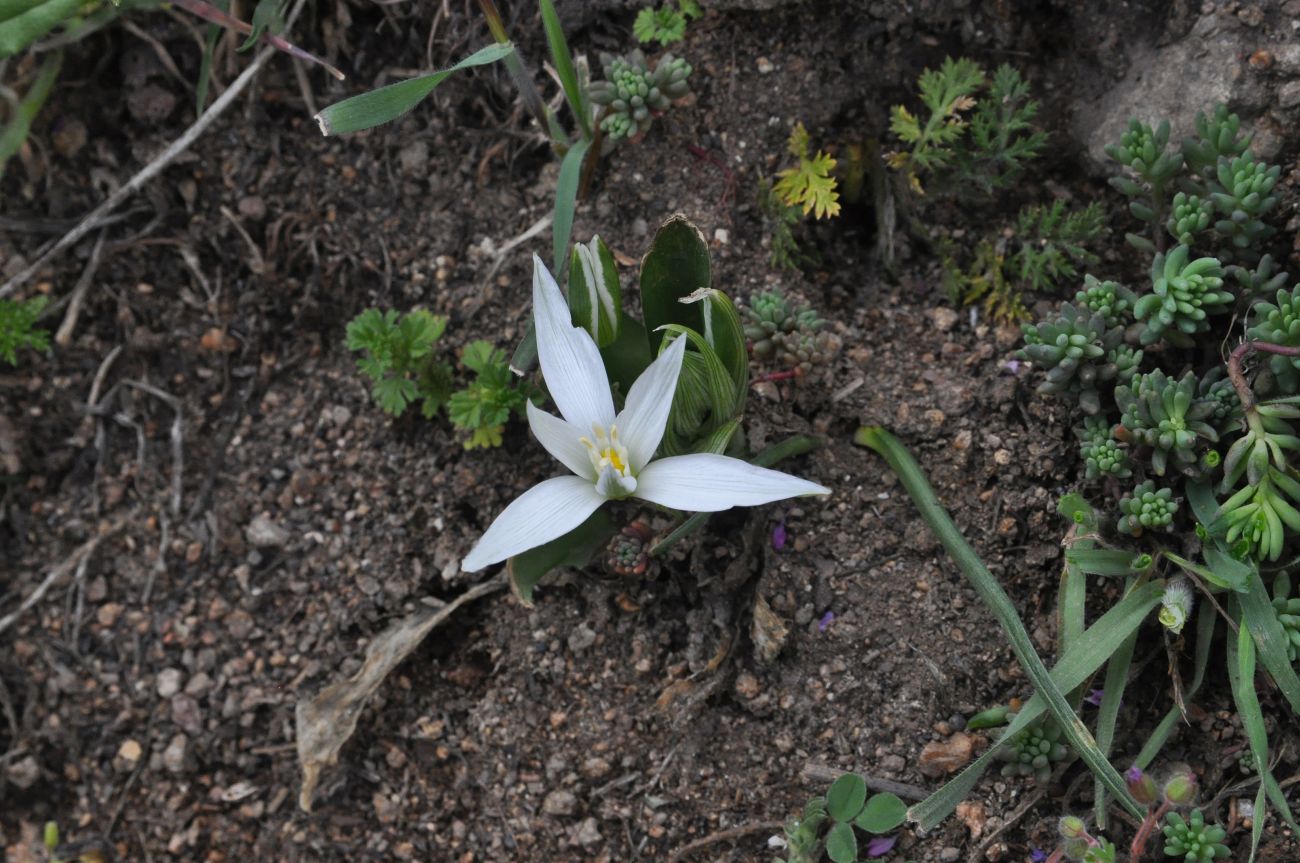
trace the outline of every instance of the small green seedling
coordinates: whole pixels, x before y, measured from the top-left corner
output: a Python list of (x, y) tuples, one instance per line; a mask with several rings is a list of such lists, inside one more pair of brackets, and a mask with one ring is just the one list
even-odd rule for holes
[(662, 46), (681, 40), (684, 36), (688, 21), (700, 17), (704, 12), (696, 0), (677, 0), (676, 8), (670, 1), (657, 8), (647, 7), (640, 10), (633, 24), (633, 34), (640, 43), (658, 42)]
[(424, 418), (431, 419), (451, 396), (451, 368), (434, 354), (434, 347), (445, 331), (447, 319), (422, 310), (416, 310), (400, 316), (398, 312), (368, 309), (348, 324), (346, 345), (351, 350), (365, 353), (358, 361), (358, 369), (373, 381), (373, 395), (383, 410), (396, 417), (401, 417), (409, 405), (418, 401)]
[(821, 150), (812, 153), (809, 133), (802, 123), (797, 123), (791, 134), (788, 143), (788, 150), (797, 159), (797, 164), (779, 172), (772, 191), (781, 202), (790, 207), (801, 207), (805, 217), (811, 213), (816, 219), (835, 217), (840, 213), (839, 196), (836, 177), (832, 174), (837, 160)]
[(864, 848), (859, 846), (859, 833), (880, 836), (898, 828), (906, 818), (906, 805), (895, 795), (888, 793), (877, 794), (869, 797), (865, 780), (857, 774), (847, 773), (835, 780), (824, 799), (819, 797), (809, 801), (801, 818), (790, 821), (785, 828), (787, 863), (819, 863), (823, 851), (835, 863), (855, 863), (869, 856), (879, 856), (881, 847), (892, 847), (892, 840), (874, 839)]
[(453, 425), (470, 434), (463, 444), (465, 449), (496, 447), (501, 445), (504, 425), (511, 415), (523, 417), (531, 392), (527, 387), (516, 385), (517, 379), (510, 371), (508, 361), (504, 352), (485, 341), (480, 340), (471, 343), (463, 350), (461, 363), (475, 374), (475, 380), (465, 388), (452, 393), (446, 407)]
[(47, 304), (47, 299), (43, 296), (36, 296), (24, 301), (16, 301), (8, 299), (0, 299), (0, 357), (12, 366), (17, 366), (19, 349), (28, 349), (39, 352), (49, 349), (49, 334), (47, 330), (35, 328), (35, 323)]

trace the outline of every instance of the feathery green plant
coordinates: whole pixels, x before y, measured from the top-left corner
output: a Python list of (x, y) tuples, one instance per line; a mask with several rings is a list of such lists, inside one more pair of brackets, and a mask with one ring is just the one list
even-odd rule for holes
[(10, 299), (0, 299), (0, 357), (12, 366), (16, 366), (18, 362), (18, 350), (29, 349), (37, 352), (47, 350), (49, 346), (49, 334), (47, 330), (35, 328), (35, 323), (47, 304), (46, 297), (38, 295), (24, 301), (18, 301)]

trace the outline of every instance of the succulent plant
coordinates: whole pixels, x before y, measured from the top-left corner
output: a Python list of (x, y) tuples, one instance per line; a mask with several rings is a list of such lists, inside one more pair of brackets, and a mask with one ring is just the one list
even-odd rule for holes
[(1165, 838), (1164, 852), (1166, 856), (1183, 858), (1188, 863), (1197, 863), (1230, 857), (1230, 851), (1222, 842), (1227, 832), (1219, 825), (1205, 825), (1203, 813), (1199, 809), (1192, 811), (1186, 820), (1177, 812), (1166, 813), (1163, 831)]
[[(1127, 130), (1123, 133), (1119, 144), (1107, 146), (1106, 151), (1110, 157), (1133, 171), (1140, 179), (1154, 187), (1162, 187), (1171, 180), (1183, 164), (1182, 154), (1176, 150), (1166, 152), (1169, 140), (1170, 125), (1166, 120), (1154, 128), (1135, 119), (1131, 119)], [(1121, 192), (1131, 197), (1138, 193), (1133, 183), (1123, 178), (1115, 178), (1110, 182)], [(1144, 214), (1134, 208), (1134, 215), (1148, 222), (1152, 216), (1149, 210)]]
[(1293, 597), (1290, 576), (1284, 571), (1274, 580), (1272, 603), (1275, 614), (1287, 637), (1287, 650), (1289, 659), (1294, 663), (1300, 656), (1300, 597)]
[(1163, 338), (1177, 347), (1190, 347), (1194, 344), (1191, 335), (1208, 331), (1207, 315), (1228, 312), (1234, 299), (1231, 293), (1222, 290), (1224, 272), (1218, 259), (1205, 257), (1189, 262), (1190, 248), (1186, 245), (1180, 245), (1167, 255), (1156, 255), (1152, 267), (1152, 293), (1142, 296), (1135, 305), (1135, 317), (1147, 323), (1139, 339), (1143, 345), (1151, 344)]
[(1058, 724), (1048, 718), (1036, 722), (1014, 735), (998, 753), (997, 757), (1006, 763), (1001, 770), (1002, 776), (1032, 776), (1037, 782), (1044, 782), (1049, 778), (1054, 764), (1065, 759), (1069, 753), (1069, 747), (1060, 741), (1064, 734)]
[(1186, 245), (1192, 244), (1198, 235), (1210, 228), (1214, 220), (1215, 207), (1212, 201), (1194, 194), (1179, 192), (1173, 198), (1166, 228), (1178, 243)]
[[(1277, 291), (1275, 303), (1259, 302), (1252, 307), (1255, 324), (1247, 330), (1247, 336), (1257, 340), (1292, 347), (1300, 347), (1300, 284), (1291, 289)], [(1300, 358), (1272, 355), (1269, 359), (1269, 367), (1275, 376), (1280, 387), (1288, 393), (1294, 392), (1300, 382)]]
[(744, 333), (751, 342), (751, 350), (754, 358), (808, 374), (818, 367), (829, 365), (839, 351), (840, 341), (834, 334), (824, 330), (825, 321), (809, 306), (795, 306), (779, 288), (755, 296), (745, 311)]
[(1211, 114), (1197, 113), (1195, 124), (1197, 136), (1185, 139), (1181, 147), (1185, 163), (1190, 171), (1207, 181), (1214, 178), (1220, 158), (1232, 159), (1245, 153), (1252, 142), (1253, 134), (1240, 135), (1240, 118), (1223, 104), (1217, 104)]
[(1242, 411), (1240, 398), (1230, 380), (1223, 375), (1223, 367), (1217, 367), (1200, 380), (1198, 387), (1198, 401), (1211, 405), (1211, 409), (1205, 419), (1221, 435), (1236, 427), (1242, 416)]
[(1194, 475), (1197, 458), (1196, 448), (1200, 438), (1217, 443), (1218, 433), (1206, 420), (1214, 413), (1216, 406), (1214, 402), (1197, 400), (1197, 379), (1190, 370), (1177, 382), (1158, 370), (1137, 376), (1133, 385), (1121, 385), (1115, 388), (1116, 401), (1122, 412), (1121, 423), (1129, 440), (1152, 448), (1151, 461), (1154, 474), (1164, 476), (1172, 459), (1175, 469)]
[(645, 523), (638, 520), (626, 526), (608, 542), (605, 564), (608, 570), (616, 575), (627, 577), (644, 575), (651, 563), (649, 548), (653, 533)]
[(608, 108), (600, 126), (612, 141), (630, 138), (649, 128), (655, 114), (665, 111), (673, 100), (681, 99), (690, 92), (687, 80), (693, 68), (683, 59), (665, 53), (651, 72), (645, 57), (639, 49), (628, 54), (619, 56), (601, 54), (601, 60), (607, 80), (594, 82), (590, 85), (589, 94), (592, 101)]
[(1025, 345), (1018, 355), (1046, 369), (1046, 378), (1038, 388), (1039, 393), (1070, 394), (1077, 396), (1081, 409), (1088, 414), (1096, 414), (1100, 409), (1100, 397), (1097, 384), (1115, 379), (1117, 368), (1108, 355), (1122, 343), (1123, 331), (1117, 327), (1107, 327), (1104, 315), (1066, 303), (1061, 308), (1058, 316), (1036, 324), (1022, 326)]
[(1275, 229), (1267, 225), (1261, 218), (1277, 205), (1279, 198), (1273, 191), (1280, 174), (1280, 167), (1267, 165), (1248, 153), (1232, 159), (1222, 158), (1218, 163), (1217, 178), (1221, 191), (1212, 192), (1211, 197), (1222, 218), (1215, 223), (1215, 229), (1231, 243), (1236, 254), (1246, 259), (1252, 259), (1257, 253), (1250, 248), (1275, 233)]
[(1081, 442), (1080, 453), (1085, 463), (1085, 477), (1089, 480), (1104, 476), (1112, 476), (1122, 479), (1132, 477), (1131, 462), (1125, 447), (1113, 438), (1111, 424), (1103, 416), (1086, 417), (1084, 426), (1075, 428), (1074, 432)]
[(1115, 365), (1116, 369), (1115, 380), (1119, 383), (1127, 383), (1131, 385), (1138, 374), (1144, 355), (1144, 351), (1125, 344), (1120, 344), (1109, 352), (1107, 356), (1109, 362)]
[(1258, 261), (1253, 269), (1234, 264), (1226, 268), (1229, 276), (1240, 286), (1239, 295), (1245, 299), (1252, 300), (1257, 297), (1270, 296), (1280, 289), (1284, 287), (1288, 275), (1285, 271), (1275, 272), (1275, 263), (1270, 254), (1265, 254)]
[(1119, 504), (1121, 515), (1117, 527), (1120, 532), (1134, 536), (1139, 536), (1146, 530), (1170, 530), (1179, 505), (1173, 498), (1171, 489), (1167, 488), (1156, 489), (1154, 482), (1149, 480), (1138, 485), (1130, 495), (1124, 497)]
[(1102, 315), (1107, 327), (1125, 326), (1133, 321), (1133, 307), (1136, 300), (1135, 294), (1124, 286), (1112, 281), (1102, 281), (1087, 273), (1083, 288), (1075, 294), (1075, 304), (1080, 308)]

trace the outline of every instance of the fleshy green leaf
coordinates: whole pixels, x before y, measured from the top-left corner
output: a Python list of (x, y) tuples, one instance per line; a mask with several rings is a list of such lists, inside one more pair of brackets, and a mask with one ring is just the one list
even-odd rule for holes
[[(83, 0), (50, 0), (34, 5), (20, 0), (16, 3), (8, 2), (0, 6), (0, 60), (15, 55), (62, 24), (72, 19), (81, 7)], [(7, 12), (15, 13), (6, 17)]]
[(619, 324), (625, 317), (621, 309), (621, 291), (617, 269), (612, 253), (599, 237), (594, 237), (589, 244), (575, 243), (570, 259), (568, 297), (574, 325), (586, 329), (600, 348), (607, 348), (617, 339)]
[(679, 301), (701, 288), (711, 287), (711, 268), (707, 243), (699, 230), (683, 216), (674, 215), (659, 228), (641, 265), (640, 289), (644, 320), (653, 353), (657, 353), (664, 336), (660, 328), (669, 324), (678, 324), (699, 332), (703, 331), (703, 314), (699, 304), (684, 304)]
[(315, 116), (324, 135), (344, 134), (374, 127), (391, 121), (410, 111), (442, 82), (454, 72), (499, 61), (512, 53), (514, 49), (511, 43), (495, 43), (481, 49), (447, 69), (376, 89), (331, 105)]
[(551, 54), (566, 100), (575, 116), (584, 140), (591, 137), (589, 122), (590, 113), (559, 17), (551, 0), (539, 0), (541, 15)]

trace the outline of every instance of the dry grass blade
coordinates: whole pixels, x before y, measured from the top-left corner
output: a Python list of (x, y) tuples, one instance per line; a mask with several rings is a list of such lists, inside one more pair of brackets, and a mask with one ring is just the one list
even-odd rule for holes
[(371, 697), (391, 671), (422, 643), (431, 631), (452, 616), (461, 606), (506, 587), (506, 577), (504, 573), (471, 588), (453, 601), (437, 609), (422, 609), (396, 623), (373, 640), (367, 650), (363, 666), (355, 674), (331, 684), (313, 698), (300, 700), (296, 709), (297, 748), (303, 776), (298, 805), (309, 812), (323, 769), (337, 763), (339, 752), (355, 730), (358, 719)]

